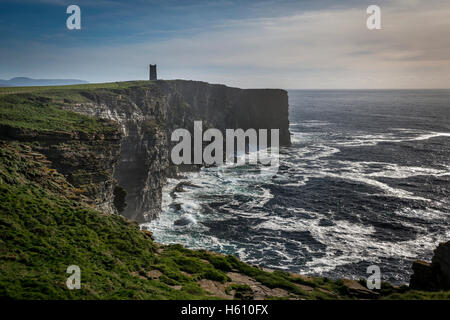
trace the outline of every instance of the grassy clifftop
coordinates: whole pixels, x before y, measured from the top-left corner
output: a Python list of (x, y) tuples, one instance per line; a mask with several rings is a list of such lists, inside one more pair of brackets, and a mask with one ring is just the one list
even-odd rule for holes
[(126, 81), (124, 82), (96, 83), (88, 84), (69, 85), (55, 86), (38, 86), (16, 87), (0, 87), (0, 94), (9, 94), (32, 93), (48, 93), (52, 94), (59, 93), (64, 93), (64, 95), (76, 93), (77, 91), (84, 90), (111, 89), (120, 89), (127, 88), (135, 86), (144, 85), (150, 85), (153, 83), (150, 81)]
[(115, 129), (114, 125), (106, 126), (104, 121), (62, 109), (61, 106), (66, 103), (76, 103), (89, 101), (84, 95), (93, 90), (105, 92), (112, 92), (117, 93), (124, 89), (146, 85), (151, 85), (150, 81), (136, 81), (130, 82), (76, 85), (48, 87), (8, 87), (0, 88), (0, 125), (6, 125), (12, 127), (43, 131), (80, 131), (88, 133), (94, 133), (100, 131), (110, 131)]
[[(398, 289), (384, 283), (381, 292), (371, 292), (355, 281), (300, 276), (278, 271), (269, 271), (243, 263), (234, 257), (220, 255), (202, 250), (196, 251), (186, 249), (179, 245), (166, 246), (154, 242), (149, 232), (139, 230), (137, 224), (118, 215), (106, 214), (96, 210), (84, 195), (83, 191), (73, 186), (64, 175), (53, 167), (44, 154), (39, 152), (40, 141), (17, 140), (2, 133), (0, 137), (0, 298), (25, 299), (263, 299), (342, 299), (365, 298), (449, 298), (449, 293), (441, 292), (431, 293), (407, 290), (406, 286)], [(0, 95), (0, 125), (24, 132), (32, 131), (36, 134), (43, 134), (49, 131), (61, 135), (82, 132), (96, 136), (116, 130), (114, 123), (65, 111), (60, 107), (64, 102), (84, 99), (83, 90), (120, 90), (121, 83), (108, 89), (109, 84), (104, 85), (84, 85), (45, 89), (35, 88), (28, 92)], [(71, 265), (78, 265), (81, 270), (81, 290), (69, 290), (66, 286), (66, 268)], [(80, 153), (76, 149), (79, 145), (63, 145), (66, 153)], [(128, 87), (137, 83), (124, 83)]]

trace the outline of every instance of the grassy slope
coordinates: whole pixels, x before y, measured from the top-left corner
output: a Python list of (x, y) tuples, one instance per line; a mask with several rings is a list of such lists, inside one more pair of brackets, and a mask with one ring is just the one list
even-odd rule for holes
[(53, 94), (58, 92), (62, 93), (66, 96), (83, 90), (110, 89), (108, 90), (128, 88), (133, 86), (144, 85), (151, 85), (152, 81), (142, 81), (134, 81), (118, 82), (102, 83), (82, 84), (74, 85), (52, 86), (38, 86), (16, 87), (0, 87), (0, 95), (5, 94), (35, 93), (45, 94), (49, 92)]
[[(245, 292), (246, 286), (230, 282), (227, 272), (231, 271), (241, 273), (270, 288), (281, 288), (297, 298), (322, 299), (349, 298), (349, 291), (340, 280), (335, 281), (323, 278), (311, 278), (307, 280), (282, 272), (267, 272), (244, 263), (231, 256), (221, 256), (202, 251), (192, 251), (178, 245), (164, 246), (155, 243), (133, 223), (119, 216), (103, 214), (87, 206), (79, 195), (79, 191), (71, 186), (62, 175), (50, 168), (44, 156), (32, 152), (32, 144), (7, 141), (0, 136), (0, 298), (49, 299), (207, 299), (215, 298), (200, 288), (199, 281), (203, 278), (228, 285), (227, 291)], [(84, 99), (81, 90), (110, 90), (100, 85), (85, 85), (46, 89), (14, 95), (0, 95), (0, 124), (39, 131), (53, 130), (66, 131), (80, 130), (88, 132), (111, 130), (111, 123), (65, 111), (60, 108), (61, 100), (76, 102)], [(395, 289), (385, 283), (382, 292), (384, 298), (449, 298), (449, 293), (427, 293)], [(66, 267), (73, 264), (81, 266), (82, 290), (68, 290), (64, 284), (67, 278)], [(147, 274), (153, 270), (158, 270), (163, 274), (155, 280)], [(121, 86), (135, 86), (137, 82), (119, 84), (111, 90), (117, 90)], [(305, 292), (301, 285), (307, 286), (314, 291)]]
[(88, 102), (89, 100), (82, 94), (94, 90), (99, 90), (111, 93), (118, 93), (127, 88), (139, 86), (148, 86), (152, 83), (148, 81), (132, 81), (128, 82), (76, 85), (53, 87), (10, 87), (0, 88), (0, 124), (16, 127), (42, 131), (80, 131), (91, 133), (98, 131), (115, 130), (114, 126), (105, 126), (105, 124), (97, 119), (68, 111), (62, 110), (61, 107), (64, 103)]
[[(198, 280), (206, 279), (224, 283), (229, 281), (226, 271), (235, 271), (250, 275), (269, 287), (280, 287), (299, 295), (304, 294), (285, 273), (270, 273), (243, 263), (232, 256), (219, 256), (203, 251), (188, 250), (178, 245), (162, 246), (155, 243), (133, 223), (118, 215), (106, 215), (91, 209), (76, 199), (76, 190), (61, 175), (47, 167), (41, 156), (34, 153), (28, 145), (15, 142), (1, 142), (0, 158), (0, 297), (35, 299), (45, 298), (60, 299), (77, 298), (100, 299), (152, 299), (213, 298), (199, 287)], [(65, 286), (66, 268), (73, 263), (81, 268), (83, 290), (68, 290)], [(160, 270), (163, 275), (157, 280), (150, 279), (145, 275), (152, 270)], [(312, 298), (332, 298), (324, 294), (317, 293), (307, 295)], [(182, 286), (180, 291), (170, 286)]]

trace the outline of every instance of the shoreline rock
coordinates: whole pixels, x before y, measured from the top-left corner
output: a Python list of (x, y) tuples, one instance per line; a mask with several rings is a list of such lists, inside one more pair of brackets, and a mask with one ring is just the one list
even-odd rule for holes
[(434, 254), (431, 263), (419, 260), (414, 261), (412, 267), (414, 272), (410, 280), (410, 288), (417, 290), (435, 291), (444, 290), (450, 290), (450, 240), (444, 243), (440, 243), (438, 247), (434, 250)]

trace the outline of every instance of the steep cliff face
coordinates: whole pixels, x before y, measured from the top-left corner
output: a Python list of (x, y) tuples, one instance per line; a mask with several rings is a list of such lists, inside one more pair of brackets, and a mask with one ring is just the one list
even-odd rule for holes
[(171, 130), (176, 127), (191, 128), (194, 120), (204, 120), (205, 126), (221, 129), (233, 128), (280, 129), (280, 145), (290, 145), (288, 110), (288, 96), (286, 90), (272, 89), (246, 89), (232, 88), (222, 85), (214, 85), (202, 82), (177, 80), (156, 82), (164, 95), (168, 97), (169, 109), (173, 112), (168, 120), (168, 126)]
[(120, 154), (121, 134), (116, 123), (105, 119), (92, 118), (63, 111), (58, 103), (44, 94), (19, 94), (15, 95), (2, 96), (0, 100), (0, 140), (7, 140), (18, 141), (27, 145), (31, 156), (39, 158), (45, 156), (45, 162), (49, 162), (53, 171), (63, 174), (69, 183), (76, 188), (78, 194), (82, 197), (82, 201), (103, 212), (111, 214), (119, 212), (115, 205), (119, 199), (114, 192), (118, 186), (117, 182), (114, 178), (114, 170)]
[(118, 123), (121, 129), (122, 136), (120, 156), (114, 172), (114, 177), (120, 186), (126, 190), (126, 205), (123, 215), (138, 222), (151, 220), (158, 215), (161, 207), (162, 189), (171, 168), (169, 158), (170, 144), (169, 140), (173, 129), (180, 128), (192, 129), (194, 121), (202, 120), (205, 127), (213, 127), (223, 130), (227, 128), (258, 129), (263, 128), (270, 129), (275, 128), (280, 130), (280, 145), (290, 145), (290, 135), (288, 129), (288, 101), (287, 92), (283, 90), (257, 89), (247, 90), (193, 81), (170, 81), (141, 82), (116, 90), (90, 90), (79, 92), (87, 101), (79, 103), (65, 103), (62, 108), (84, 114), (112, 120)]

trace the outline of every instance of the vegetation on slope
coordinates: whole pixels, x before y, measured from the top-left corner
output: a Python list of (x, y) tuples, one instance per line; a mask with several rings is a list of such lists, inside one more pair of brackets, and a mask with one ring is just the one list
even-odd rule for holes
[(88, 97), (91, 91), (100, 92), (106, 95), (125, 93), (126, 89), (152, 86), (152, 81), (130, 81), (126, 82), (119, 82), (92, 84), (57, 86), (29, 87), (0, 87), (0, 125), (16, 128), (44, 131), (80, 132), (91, 133), (111, 131), (117, 129), (114, 123), (100, 119), (87, 116), (63, 109), (62, 106), (68, 103), (72, 104), (74, 103), (91, 102)]
[(49, 98), (32, 94), (21, 94), (19, 95), (0, 95), (0, 125), (9, 127), (41, 131), (77, 132), (94, 133), (100, 131), (111, 131), (116, 129), (116, 126), (112, 123), (61, 109), (61, 102), (56, 102)]
[[(198, 251), (189, 250), (179, 245), (164, 246), (154, 242), (149, 232), (139, 230), (138, 225), (118, 215), (107, 215), (93, 209), (85, 200), (80, 190), (72, 186), (65, 177), (53, 169), (43, 154), (36, 152), (35, 143), (15, 142), (0, 136), (0, 298), (25, 299), (194, 299), (235, 298), (250, 299), (255, 297), (255, 290), (262, 290), (264, 299), (347, 299), (360, 297), (344, 281), (315, 277), (305, 277), (279, 271), (270, 272), (242, 262), (233, 256), (224, 256), (202, 250)], [(63, 99), (85, 99), (79, 88), (85, 85), (66, 91), (66, 86), (51, 92), (47, 90), (13, 95), (0, 95), (0, 125), (43, 132), (48, 130), (66, 132), (74, 131), (99, 132), (112, 130), (112, 123), (62, 110)], [(410, 291), (405, 288), (397, 288), (384, 284), (379, 296), (383, 298), (450, 298), (448, 292), (433, 293)], [(69, 290), (66, 286), (67, 275), (66, 270), (69, 265), (78, 265), (81, 270), (81, 290)], [(104, 86), (92, 90), (108, 90)]]
[(49, 94), (54, 95), (62, 94), (65, 95), (76, 94), (81, 91), (104, 89), (114, 90), (127, 88), (144, 85), (150, 85), (153, 83), (150, 81), (141, 80), (143, 81), (128, 81), (120, 82), (98, 83), (83, 84), (73, 85), (51, 86), (37, 86), (15, 87), (0, 87), (0, 95), (9, 94), (32, 93), (43, 95)]
[[(154, 243), (147, 232), (140, 231), (136, 224), (118, 215), (106, 215), (89, 208), (78, 194), (78, 190), (70, 185), (62, 175), (48, 167), (44, 157), (32, 151), (29, 145), (16, 142), (1, 142), (0, 161), (0, 297), (19, 299), (210, 299), (215, 297), (207, 292), (198, 284), (203, 279), (218, 283), (224, 283), (225, 293), (235, 298), (244, 298), (251, 289), (248, 285), (231, 281), (229, 272), (240, 273), (269, 288), (280, 288), (286, 290), (287, 295), (271, 297), (281, 299), (293, 298), (324, 299), (355, 298), (341, 280), (335, 281), (324, 278), (302, 277), (279, 271), (269, 272), (242, 262), (232, 256), (217, 255), (204, 250), (196, 251), (186, 249), (179, 245), (164, 246)], [(384, 284), (384, 296), (415, 299), (434, 298), (449, 298), (448, 293), (429, 293), (400, 290)], [(81, 268), (82, 290), (67, 290), (65, 283), (67, 278), (66, 267), (75, 264)], [(152, 274), (155, 270), (160, 273), (156, 279)]]
[[(199, 286), (198, 281), (204, 279), (221, 282), (229, 282), (227, 271), (235, 270), (258, 277), (269, 286), (280, 286), (293, 289), (297, 294), (294, 284), (278, 276), (247, 265), (230, 256), (220, 256), (204, 251), (190, 251), (178, 245), (164, 247), (154, 243), (147, 233), (140, 231), (136, 224), (118, 215), (106, 215), (89, 208), (82, 199), (76, 197), (77, 191), (57, 172), (47, 167), (42, 155), (31, 152), (30, 145), (13, 142), (1, 142), (0, 167), (0, 296), (18, 299), (202, 299), (213, 298)], [(82, 273), (82, 290), (67, 290), (65, 283), (67, 278), (66, 269), (70, 265), (79, 265)], [(159, 270), (162, 274), (157, 280), (148, 275), (153, 270)]]

